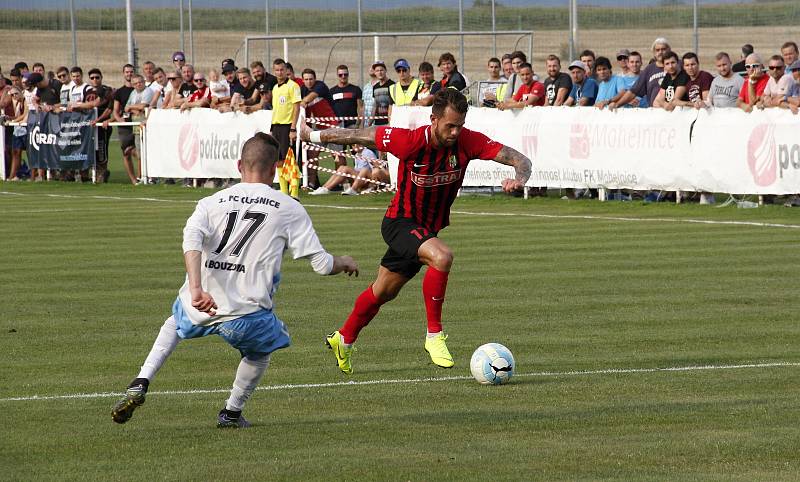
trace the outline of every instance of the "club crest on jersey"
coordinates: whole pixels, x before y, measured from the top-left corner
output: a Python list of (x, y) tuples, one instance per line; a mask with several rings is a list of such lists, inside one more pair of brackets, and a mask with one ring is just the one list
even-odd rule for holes
[(457, 159), (455, 154), (454, 154), (450, 156), (449, 160), (449, 164), (451, 168), (455, 168), (457, 165)]
[(410, 173), (411, 181), (416, 185), (422, 187), (430, 187), (449, 184), (456, 182), (460, 179), (461, 171), (459, 168), (458, 170), (441, 172), (430, 175), (425, 175), (412, 172)]

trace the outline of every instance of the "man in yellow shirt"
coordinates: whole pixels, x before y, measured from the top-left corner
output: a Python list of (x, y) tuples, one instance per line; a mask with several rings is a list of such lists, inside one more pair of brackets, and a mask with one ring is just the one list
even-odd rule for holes
[(418, 94), (421, 86), (421, 82), (412, 76), (410, 70), (410, 66), (407, 60), (401, 58), (394, 63), (394, 67), (398, 75), (398, 82), (389, 87), (389, 91), (391, 99), (391, 104), (389, 107), (389, 115), (391, 116), (392, 105), (396, 105), (400, 106), (409, 105), (414, 101), (418, 99)]
[[(288, 149), (296, 140), (296, 126), (301, 99), (300, 86), (289, 77), (285, 60), (278, 58), (273, 61), (273, 73), (277, 79), (277, 83), (272, 89), (272, 116), (271, 133), (279, 142), (279, 160), (278, 167), (281, 167), (286, 156)], [(281, 189), (285, 191), (285, 180), (281, 179)]]

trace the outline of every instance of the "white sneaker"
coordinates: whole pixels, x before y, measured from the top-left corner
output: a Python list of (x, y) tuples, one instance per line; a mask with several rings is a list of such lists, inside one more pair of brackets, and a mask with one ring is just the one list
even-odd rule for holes
[(320, 186), (315, 190), (310, 192), (309, 195), (317, 196), (318, 195), (325, 195), (330, 193), (330, 190), (324, 187), (325, 186)]
[(359, 192), (356, 191), (351, 187), (342, 192), (341, 194), (345, 196), (355, 196), (359, 195)]
[(704, 205), (716, 204), (715, 203), (715, 198), (713, 194), (711, 194), (701, 193), (700, 197), (699, 204)]

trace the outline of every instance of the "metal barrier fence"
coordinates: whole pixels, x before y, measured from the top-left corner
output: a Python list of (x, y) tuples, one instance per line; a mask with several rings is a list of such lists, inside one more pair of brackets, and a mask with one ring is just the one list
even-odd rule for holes
[[(243, 65), (245, 61), (243, 40), (245, 36), (331, 32), (393, 32), (533, 30), (537, 34), (533, 55), (534, 67), (542, 69), (545, 56), (554, 53), (566, 59), (586, 48), (610, 57), (622, 47), (647, 52), (655, 36), (665, 36), (679, 53), (698, 48), (702, 66), (712, 71), (714, 53), (726, 49), (736, 61), (741, 44), (752, 43), (760, 53), (776, 53), (783, 41), (800, 39), (800, 3), (795, 0), (764, 1), (760, 0), (632, 0), (439, 0), (403, 2), (403, 7), (389, 0), (345, 0), (337, 3), (320, 0), (243, 0), (236, 3), (182, 0), (131, 0), (132, 41), (130, 52), (141, 63), (149, 59), (161, 66), (171, 66), (171, 53), (180, 49), (203, 71), (220, 66), (221, 59), (232, 58)], [(43, 62), (49, 71), (60, 65), (102, 68), (108, 84), (119, 85), (122, 65), (129, 59), (126, 10), (122, 1), (98, 0), (5, 0), (0, 11), (0, 64), (6, 73), (16, 61)], [(492, 38), (477, 37), (467, 40), (462, 51), (459, 39), (439, 39), (430, 47), (436, 52), (450, 51), (458, 56), (460, 69), (474, 80), (484, 76), (486, 59), (495, 51)], [(296, 66), (322, 69), (316, 53), (330, 48), (329, 39), (294, 41), (290, 46)], [(425, 41), (410, 47), (409, 62), (419, 63)], [(383, 41), (387, 53), (383, 60), (391, 62), (393, 43), (401, 42), (398, 38)], [(496, 53), (509, 52), (513, 45), (497, 44)], [(357, 65), (356, 56), (346, 63)], [(259, 58), (272, 58), (272, 51)]]

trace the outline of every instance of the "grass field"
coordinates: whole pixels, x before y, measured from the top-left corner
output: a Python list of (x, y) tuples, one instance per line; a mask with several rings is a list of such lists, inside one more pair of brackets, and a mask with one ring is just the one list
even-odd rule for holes
[[(324, 244), (333, 253), (355, 255), (363, 268), (359, 279), (316, 276), (305, 261), (286, 259), (276, 312), (289, 326), (294, 346), (276, 353), (264, 380), (245, 411), (255, 426), (247, 431), (219, 431), (213, 425), (232, 380), (238, 357), (220, 338), (183, 341), (154, 382), (146, 403), (124, 427), (111, 423), (109, 410), (147, 354), (182, 281), (181, 230), (195, 202), (210, 191), (167, 186), (87, 185), (0, 183), (0, 217), (5, 253), (0, 263), (4, 302), (0, 325), (0, 427), (4, 480), (442, 480), (798, 480), (800, 436), (800, 370), (797, 279), (799, 211), (776, 206), (745, 210), (694, 205), (580, 202), (552, 198), (462, 197), (455, 203), (451, 226), (440, 235), (457, 254), (445, 304), (445, 327), (457, 366), (449, 371), (432, 366), (422, 347), (425, 325), (418, 278), (381, 312), (359, 339), (352, 378), (341, 375), (321, 340), (345, 318), (355, 297), (372, 280), (384, 248), (378, 229), (388, 196), (302, 198)], [(508, 386), (481, 387), (468, 376), (471, 351), (488, 340), (506, 344), (517, 358), (517, 373)], [(115, 160), (113, 180), (122, 178)]]

